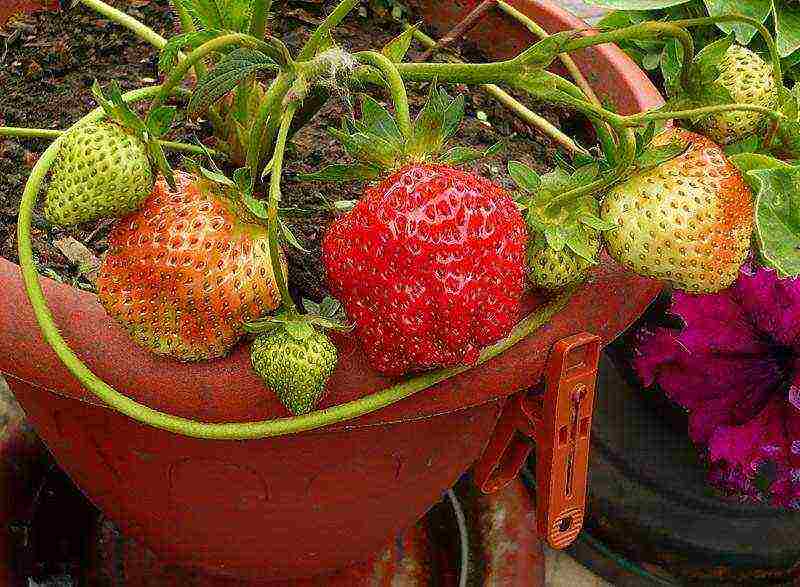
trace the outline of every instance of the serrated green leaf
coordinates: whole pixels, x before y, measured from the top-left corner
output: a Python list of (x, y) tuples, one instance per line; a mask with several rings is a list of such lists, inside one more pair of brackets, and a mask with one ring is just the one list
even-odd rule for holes
[(793, 167), (779, 167), (749, 171), (748, 175), (759, 183), (756, 198), (756, 236), (760, 251), (766, 265), (776, 269), (782, 277), (795, 277), (800, 275), (800, 166)]
[(258, 72), (265, 71), (275, 72), (279, 69), (278, 65), (264, 53), (250, 49), (242, 48), (234, 51), (221, 60), (208, 74), (198, 86), (193, 93), (187, 108), (190, 115), (193, 115), (208, 108), (235, 88), (239, 83)]
[(291, 229), (283, 220), (284, 219), (279, 218), (278, 220), (281, 233), (284, 239), (293, 247), (305, 253), (309, 253), (310, 251), (302, 246), (300, 242), (294, 234)]
[(342, 182), (358, 180), (369, 180), (378, 177), (380, 173), (380, 168), (372, 165), (358, 165), (335, 164), (326, 167), (319, 171), (309, 174), (300, 174), (300, 179), (306, 181), (323, 181)]
[(724, 151), (726, 155), (731, 156), (737, 154), (749, 154), (760, 150), (764, 138), (756, 135), (750, 135), (750, 136), (725, 146)]
[(390, 41), (382, 50), (381, 53), (394, 63), (402, 63), (409, 49), (417, 27), (413, 27), (407, 29), (402, 33)]
[(175, 119), (177, 112), (177, 108), (169, 106), (161, 106), (150, 112), (147, 117), (146, 126), (151, 136), (155, 138), (159, 138), (165, 135), (170, 129)]
[(215, 0), (176, 0), (182, 5), (192, 18), (198, 29), (217, 29), (224, 28), (224, 19), (217, 1)]
[[(719, 16), (733, 14), (741, 14), (764, 23), (771, 12), (771, 0), (704, 0), (709, 16)], [(752, 27), (743, 23), (718, 23), (717, 27), (726, 34), (734, 33), (737, 41), (741, 44), (747, 46), (758, 32)]]
[(729, 161), (741, 172), (745, 180), (754, 191), (758, 191), (760, 185), (753, 177), (749, 175), (749, 171), (778, 168), (790, 168), (790, 165), (778, 159), (759, 153), (749, 152), (751, 153), (741, 153), (735, 154), (729, 157)]
[(528, 193), (535, 194), (540, 191), (542, 184), (542, 178), (537, 172), (522, 162), (514, 161), (508, 161), (508, 172), (513, 181), (523, 190)]
[(254, 183), (252, 180), (252, 174), (249, 167), (242, 167), (235, 170), (233, 176), (233, 180), (242, 194), (251, 195), (252, 189)]

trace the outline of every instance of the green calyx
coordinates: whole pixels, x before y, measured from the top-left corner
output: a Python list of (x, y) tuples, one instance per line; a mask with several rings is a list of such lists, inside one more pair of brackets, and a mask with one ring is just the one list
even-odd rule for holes
[(600, 167), (595, 161), (570, 170), (563, 165), (544, 175), (540, 175), (523, 163), (513, 161), (508, 164), (509, 173), (519, 188), (516, 199), (525, 216), (529, 232), (528, 252), (529, 280), (537, 287), (550, 290), (559, 289), (581, 280), (596, 263), (600, 248), (600, 231), (613, 229), (599, 217), (599, 202), (590, 195), (552, 206), (554, 199), (559, 195), (591, 184), (600, 173)]
[(301, 314), (293, 310), (284, 310), (274, 315), (266, 316), (245, 325), (245, 331), (251, 334), (258, 335), (266, 334), (281, 329), (285, 329), (294, 335), (300, 338), (307, 335), (312, 329), (332, 330), (346, 332), (352, 329), (352, 325), (348, 323), (343, 309), (338, 300), (327, 296), (320, 304), (308, 299), (302, 300), (305, 313)]
[(110, 84), (108, 99), (104, 94), (98, 82), (96, 80), (91, 90), (99, 105), (110, 119), (135, 136), (145, 144), (152, 163), (162, 172), (171, 188), (176, 188), (172, 169), (167, 161), (162, 147), (158, 140), (168, 133), (176, 117), (177, 108), (168, 106), (160, 106), (151, 110), (145, 120), (139, 117), (124, 100), (119, 86), (115, 81)]
[(341, 142), (345, 150), (358, 163), (330, 165), (315, 173), (302, 175), (300, 179), (316, 181), (349, 181), (359, 179), (374, 179), (386, 171), (400, 168), (408, 163), (424, 161), (455, 165), (495, 154), (502, 146), (501, 142), (484, 151), (460, 147), (447, 148), (448, 142), (458, 130), (464, 116), (464, 97), (451, 98), (445, 90), (432, 83), (426, 104), (412, 123), (409, 137), (404, 136), (397, 121), (384, 106), (366, 94), (361, 94), (361, 118), (343, 118), (341, 128), (329, 128), (330, 133)]
[(350, 328), (345, 322), (341, 305), (333, 298), (326, 298), (320, 304), (304, 299), (306, 314), (299, 314), (292, 310), (286, 310), (274, 316), (269, 316), (247, 324), (244, 330), (257, 336), (251, 346), (251, 359), (254, 370), (276, 394), (285, 407), (295, 415), (305, 414), (313, 410), (324, 394), (326, 382), (335, 369), (338, 359), (338, 351), (323, 331), (330, 329), (344, 331)]

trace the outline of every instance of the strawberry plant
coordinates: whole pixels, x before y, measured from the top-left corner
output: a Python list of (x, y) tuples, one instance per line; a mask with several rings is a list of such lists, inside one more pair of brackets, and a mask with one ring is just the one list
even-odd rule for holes
[[(488, 361), (543, 325), (591, 275), (605, 251), (628, 269), (690, 291), (718, 291), (729, 286), (750, 253), (785, 276), (797, 275), (799, 168), (771, 157), (779, 152), (791, 158), (797, 149), (798, 94), (784, 88), (778, 51), (770, 33), (758, 21), (740, 16), (640, 22), (587, 36), (576, 30), (546, 36), (511, 59), (494, 63), (408, 62), (405, 58), (412, 41), (428, 39), (412, 26), (385, 46), (351, 53), (336, 43), (336, 28), (360, 2), (342, 0), (295, 54), (269, 30), (270, 0), (174, 0), (183, 31), (167, 40), (99, 0), (80, 1), (156, 45), (163, 83), (124, 94), (112, 86), (107, 100), (98, 89), (99, 108), (57, 139), (34, 167), (20, 208), (20, 259), (32, 305), (48, 342), (85, 385), (107, 403), (149, 424), (192, 435), (220, 438), (264, 436), (312, 428), (371, 412)], [(67, 224), (103, 217), (117, 218), (96, 287), (101, 304), (138, 345), (185, 362), (221, 357), (249, 338), (252, 367), (296, 418), (243, 425), (195, 423), (135, 404), (97, 379), (71, 353), (46, 309), (30, 249), (30, 219), (40, 184), (54, 163), (45, 207), (52, 222)], [(302, 180), (336, 182), (367, 181), (358, 202), (333, 202), (338, 213), (322, 242), (328, 290), (339, 299), (319, 303), (293, 299), (285, 256), (287, 247), (304, 248), (286, 224), (281, 203), (284, 164), (291, 138), (331, 99), (361, 89), (361, 103), (331, 130), (353, 162), (328, 162)], [(502, 143), (480, 152), (457, 144), (465, 100), (451, 97), (444, 87), (459, 84), (507, 87), (533, 100), (559, 104), (585, 116), (595, 128), (598, 145), (582, 146), (505, 93), (502, 101), (568, 149), (555, 170), (543, 175), (512, 159), (507, 168), (518, 188), (510, 192), (458, 166), (502, 150)], [(670, 101), (660, 110), (624, 115), (602, 106), (573, 66), (574, 82), (548, 71), (554, 60), (600, 43), (657, 43), (673, 40), (677, 66), (668, 71)], [(337, 365), (336, 331), (351, 331), (375, 371), (401, 381), (372, 395), (322, 411), (315, 410)], [(696, 54), (691, 30), (725, 21), (756, 29), (771, 53), (768, 61), (724, 38)], [(197, 115), (211, 122), (216, 149), (163, 141), (172, 126)], [(549, 302), (523, 317), (523, 295), (530, 286), (541, 291)], [(406, 84), (428, 84), (428, 102), (413, 114)], [(193, 155), (173, 171), (163, 150), (177, 149)], [(54, 132), (0, 127), (0, 135), (52, 136)], [(497, 5), (534, 32), (540, 28), (502, 1)], [(706, 135), (663, 127), (671, 119)], [(149, 101), (148, 112), (140, 117), (129, 104)], [(391, 98), (390, 108), (375, 97), (374, 88)]]

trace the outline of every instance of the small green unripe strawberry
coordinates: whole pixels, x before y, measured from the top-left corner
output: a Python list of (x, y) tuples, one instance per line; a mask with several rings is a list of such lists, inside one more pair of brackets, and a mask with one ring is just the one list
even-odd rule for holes
[(117, 124), (105, 121), (84, 124), (74, 128), (63, 138), (46, 196), (44, 211), (46, 219), (56, 225), (66, 227), (106, 217), (122, 217), (136, 210), (153, 190), (154, 178), (146, 144), (140, 139)]
[[(760, 106), (775, 110), (778, 100), (778, 93), (771, 65), (767, 64), (759, 55), (744, 47), (734, 44), (729, 47), (718, 67), (720, 74), (716, 82), (729, 91), (734, 102)], [(762, 129), (768, 120), (762, 113), (745, 111), (731, 111), (711, 115), (703, 119), (696, 124), (698, 130), (716, 142), (723, 145), (735, 142)]]
[(251, 347), (251, 360), (255, 371), (276, 394), (285, 407), (295, 415), (305, 414), (313, 410), (324, 396), (326, 383), (336, 367), (338, 356), (337, 349), (326, 335), (305, 324), (299, 328), (283, 327), (257, 337)]
[[(529, 240), (527, 251), (528, 275), (529, 281), (537, 288), (548, 290), (557, 290), (584, 280), (597, 263), (584, 258), (567, 246), (557, 251), (550, 246), (544, 237), (539, 235)], [(583, 225), (580, 229), (584, 235), (583, 241), (589, 244), (595, 257), (600, 252), (601, 242), (599, 232)]]

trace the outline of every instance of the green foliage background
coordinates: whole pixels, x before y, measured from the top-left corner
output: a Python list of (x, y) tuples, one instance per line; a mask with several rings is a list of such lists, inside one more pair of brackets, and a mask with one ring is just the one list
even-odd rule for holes
[[(629, 25), (648, 20), (670, 20), (738, 13), (762, 21), (774, 34), (787, 78), (795, 81), (800, 80), (800, 0), (588, 0), (614, 10), (600, 21), (599, 26), (612, 28)], [(621, 44), (622, 48), (649, 72), (657, 75), (662, 71), (675, 67), (677, 56), (673, 41), (665, 42), (647, 42), (632, 41)], [(766, 46), (753, 28), (742, 24), (721, 24), (716, 26), (698, 27), (691, 29), (698, 49), (725, 35), (733, 33), (737, 41), (766, 56)]]

